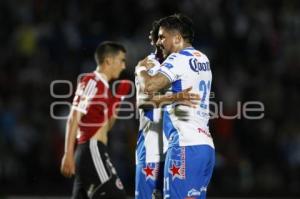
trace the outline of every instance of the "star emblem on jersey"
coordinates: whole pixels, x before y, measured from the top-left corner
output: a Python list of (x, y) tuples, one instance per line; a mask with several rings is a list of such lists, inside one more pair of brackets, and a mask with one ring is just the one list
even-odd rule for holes
[(173, 176), (177, 174), (180, 175), (179, 171), (180, 169), (180, 167), (177, 167), (173, 164), (172, 168), (170, 168), (171, 171)]
[(181, 179), (182, 177), (180, 173), (180, 167), (179, 166), (177, 167), (174, 163), (170, 169), (169, 167), (169, 172), (172, 176), (173, 181), (176, 177)]
[(146, 178), (146, 180), (150, 178), (150, 179), (154, 179), (155, 178), (154, 171), (155, 169), (150, 167), (149, 163), (148, 165), (147, 163), (146, 167), (143, 168), (143, 173), (145, 174)]

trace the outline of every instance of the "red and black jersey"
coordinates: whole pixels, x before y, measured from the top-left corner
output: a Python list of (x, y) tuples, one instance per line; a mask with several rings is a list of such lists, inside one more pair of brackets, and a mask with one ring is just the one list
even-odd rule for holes
[[(111, 118), (117, 105), (121, 100), (121, 95), (114, 96), (109, 88), (109, 84), (101, 75), (101, 74), (95, 71), (96, 72), (85, 74), (81, 79), (78, 85), (73, 102), (73, 108), (83, 114), (79, 122), (79, 127), (80, 133), (77, 137), (79, 143), (83, 143), (89, 140), (105, 123), (105, 122)], [(122, 95), (126, 95), (129, 91), (128, 84), (124, 87), (121, 82), (120, 86), (121, 86), (123, 90)]]

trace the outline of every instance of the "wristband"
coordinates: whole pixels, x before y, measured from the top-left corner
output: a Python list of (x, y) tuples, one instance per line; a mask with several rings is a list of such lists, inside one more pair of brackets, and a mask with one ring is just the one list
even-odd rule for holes
[(138, 76), (142, 71), (147, 71), (147, 68), (144, 66), (138, 66), (140, 67), (136, 67), (135, 72)]

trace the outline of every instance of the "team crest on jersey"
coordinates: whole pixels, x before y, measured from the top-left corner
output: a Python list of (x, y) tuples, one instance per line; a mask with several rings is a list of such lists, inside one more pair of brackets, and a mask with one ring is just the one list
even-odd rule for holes
[(145, 176), (146, 180), (151, 179), (151, 180), (155, 180), (157, 178), (158, 172), (159, 169), (158, 164), (152, 163), (147, 163), (145, 167), (143, 169), (143, 171), (142, 171)]
[[(172, 157), (171, 161), (171, 165), (169, 167), (169, 172), (172, 176), (172, 180), (176, 179), (177, 178), (181, 180), (184, 180), (186, 175), (185, 174), (186, 167), (185, 164), (185, 149), (186, 148), (182, 147), (178, 149), (177, 148), (176, 156)], [(176, 150), (175, 148), (174, 150)]]
[(196, 51), (192, 53), (194, 54), (192, 55), (199, 57), (201, 56), (201, 53), (197, 51)]
[(125, 189), (124, 188), (124, 187), (120, 179), (118, 178), (117, 178), (115, 183), (117, 188), (121, 190)]

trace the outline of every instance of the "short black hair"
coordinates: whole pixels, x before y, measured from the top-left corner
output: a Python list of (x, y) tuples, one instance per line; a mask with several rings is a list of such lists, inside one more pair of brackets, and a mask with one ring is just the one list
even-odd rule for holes
[(151, 38), (153, 43), (155, 44), (157, 42), (158, 38), (159, 26), (160, 28), (159, 23), (159, 21), (157, 20), (152, 23)]
[(101, 43), (97, 46), (95, 53), (95, 59), (97, 63), (98, 64), (99, 64), (103, 63), (105, 58), (108, 56), (112, 55), (116, 55), (121, 51), (125, 53), (126, 53), (126, 50), (124, 46), (116, 42), (110, 41), (105, 41)]
[(169, 30), (177, 30), (181, 35), (187, 42), (192, 43), (194, 39), (194, 33), (193, 24), (192, 20), (188, 17), (184, 15), (180, 14), (174, 14), (160, 19), (158, 23), (159, 27), (163, 27)]

